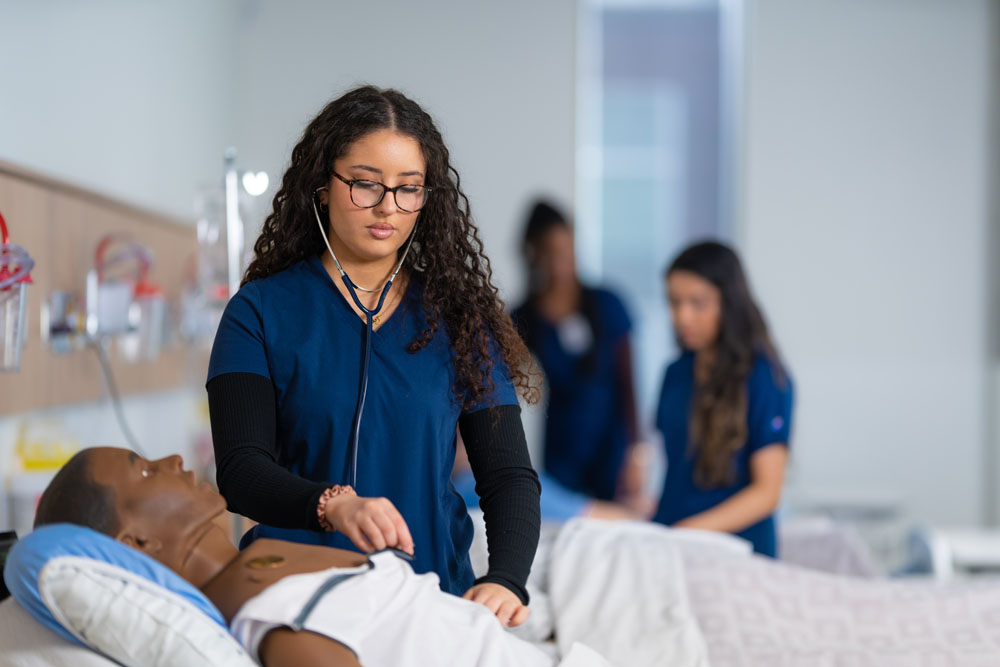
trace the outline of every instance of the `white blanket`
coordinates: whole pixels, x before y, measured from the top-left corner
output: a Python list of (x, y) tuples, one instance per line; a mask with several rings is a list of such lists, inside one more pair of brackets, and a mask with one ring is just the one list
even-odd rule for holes
[[(526, 627), (514, 632), (533, 641), (555, 633), (560, 648), (579, 638), (618, 665), (711, 665), (715, 667), (995, 667), (1000, 666), (1000, 580), (981, 579), (944, 585), (930, 581), (899, 581), (857, 578), (814, 571), (750, 554), (746, 543), (727, 535), (664, 528), (656, 525), (575, 520), (563, 529), (545, 525), (530, 582), (532, 615)], [(485, 567), (485, 537), (477, 533), (474, 561)]]
[(690, 606), (685, 581), (683, 558), (667, 530), (657, 525), (634, 522), (609, 522), (577, 518), (566, 524), (556, 541), (550, 557), (548, 577), (549, 595), (558, 646), (563, 653), (575, 642), (584, 642), (614, 664), (632, 667), (668, 665), (672, 667), (708, 667), (707, 649)]
[[(244, 603), (230, 624), (233, 635), (255, 656), (263, 638), (272, 629), (285, 626), (312, 631), (340, 642), (357, 655), (360, 662), (368, 667), (389, 666), (462, 665), (481, 667), (552, 667), (557, 661), (539, 648), (506, 632), (491, 612), (482, 605), (441, 593), (436, 573), (415, 574), (409, 564), (387, 551), (369, 557), (373, 567), (339, 568), (287, 576)], [(607, 667), (607, 662), (583, 645), (568, 646), (559, 665), (563, 667)]]

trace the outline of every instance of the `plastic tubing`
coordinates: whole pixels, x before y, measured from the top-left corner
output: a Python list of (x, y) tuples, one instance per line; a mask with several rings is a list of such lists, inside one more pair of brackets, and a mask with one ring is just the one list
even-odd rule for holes
[[(9, 243), (9, 234), (5, 219), (0, 213), (0, 237), (3, 241), (0, 245), (0, 290), (6, 290), (25, 279), (34, 266), (35, 262), (24, 248)], [(11, 270), (11, 266), (16, 267)]]

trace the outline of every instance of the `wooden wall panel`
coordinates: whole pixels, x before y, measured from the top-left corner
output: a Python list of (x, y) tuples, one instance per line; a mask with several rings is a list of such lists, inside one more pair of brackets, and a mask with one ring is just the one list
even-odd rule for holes
[[(102, 215), (98, 204), (57, 191), (50, 194), (51, 203), (52, 263), (50, 267), (43, 267), (51, 276), (52, 288), (75, 293), (82, 308), (85, 293), (85, 280), (87, 270), (91, 264), (97, 238), (114, 229), (114, 224)], [(102, 389), (99, 364), (93, 351), (85, 349), (61, 354), (49, 351), (50, 379), (58, 378), (50, 390), (50, 404), (54, 405), (98, 399)]]
[[(164, 288), (174, 317), (185, 271), (198, 246), (194, 227), (0, 163), (0, 207), (11, 228), (11, 240), (26, 247), (37, 261), (29, 302), (30, 329), (20, 374), (0, 374), (0, 414), (21, 412), (62, 404), (93, 400), (104, 394), (104, 382), (95, 352), (90, 348), (57, 355), (40, 339), (40, 307), (54, 289), (77, 292), (82, 306), (87, 273), (93, 264), (95, 250), (99, 239), (110, 232), (126, 232), (151, 249), (155, 257), (150, 279)], [(113, 344), (109, 352), (118, 386), (122, 394), (168, 389), (188, 382), (199, 384), (204, 381), (207, 360), (203, 352), (190, 351), (175, 338), (155, 362), (122, 362)]]

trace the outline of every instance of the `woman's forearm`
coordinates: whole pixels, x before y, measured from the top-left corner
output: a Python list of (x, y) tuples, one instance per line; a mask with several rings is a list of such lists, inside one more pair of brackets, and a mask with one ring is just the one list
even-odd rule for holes
[(723, 532), (739, 532), (757, 523), (772, 514), (776, 509), (780, 500), (780, 490), (776, 491), (761, 484), (751, 484), (721, 503), (707, 510), (675, 523), (675, 527), (718, 531)]
[(783, 443), (773, 443), (756, 451), (750, 458), (750, 474), (751, 482), (743, 489), (718, 505), (675, 524), (676, 526), (730, 532), (737, 532), (743, 530), (769, 516), (777, 509), (780, 500), (788, 454), (787, 446)]
[(307, 480), (288, 471), (277, 463), (276, 424), (273, 386), (268, 378), (249, 373), (232, 373), (218, 376), (207, 385), (219, 490), (226, 499), (229, 509), (259, 522), (278, 527), (320, 530), (315, 508), (321, 494), (329, 484)]
[(520, 417), (520, 408), (516, 405), (502, 405), (461, 416), (459, 426), (476, 482), (476, 489), (486, 524), (489, 555), (489, 573), (476, 581), (501, 584), (515, 592), (525, 605), (528, 601), (525, 586), (537, 545), (540, 527), (539, 484), (537, 474), (531, 466)]
[(231, 455), (220, 461), (217, 471), (217, 484), (230, 510), (261, 523), (281, 528), (321, 530), (317, 517), (316, 508), (321, 495), (330, 485), (309, 481), (290, 472), (252, 446), (247, 446), (231, 450)]

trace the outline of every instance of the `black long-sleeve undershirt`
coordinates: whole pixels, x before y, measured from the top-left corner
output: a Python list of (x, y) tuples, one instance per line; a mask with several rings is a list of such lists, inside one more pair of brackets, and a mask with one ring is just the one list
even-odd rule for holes
[[(230, 510), (274, 527), (319, 530), (316, 509), (320, 495), (334, 482), (308, 480), (290, 472), (278, 463), (276, 401), (273, 385), (269, 379), (253, 373), (228, 373), (213, 378), (207, 386), (219, 489), (227, 501)], [(486, 523), (489, 552), (489, 571), (475, 583), (497, 583), (510, 589), (526, 604), (528, 599), (524, 588), (537, 545), (540, 523), (539, 499), (540, 485), (529, 459), (518, 405), (491, 407), (461, 416), (459, 426), (469, 457)]]
[(459, 417), (459, 427), (476, 483), (476, 489), (486, 525), (489, 556), (488, 574), (478, 579), (475, 583), (498, 583), (514, 591), (525, 605), (529, 601), (525, 586), (538, 543), (540, 526), (540, 485), (537, 474), (531, 465), (520, 415), (520, 406), (504, 405), (485, 409)]

